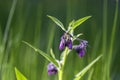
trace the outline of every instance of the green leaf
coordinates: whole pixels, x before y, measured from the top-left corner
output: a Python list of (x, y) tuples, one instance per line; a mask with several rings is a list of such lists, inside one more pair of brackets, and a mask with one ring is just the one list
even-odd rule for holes
[(78, 20), (74, 22), (74, 24), (71, 29), (72, 30), (73, 30), (79, 26), (81, 24), (91, 17), (92, 16), (88, 16), (84, 17), (80, 19), (78, 19)]
[(74, 18), (69, 24), (69, 26), (73, 26), (75, 21)]
[(90, 71), (89, 76), (88, 74), (88, 79), (86, 80), (92, 80), (93, 72), (94, 72), (94, 68), (93, 67)]
[(74, 80), (80, 80), (81, 76), (82, 77), (93, 65), (103, 56), (101, 55), (99, 56), (87, 66), (81, 71), (77, 74), (75, 76)]
[(84, 34), (82, 33), (78, 33), (80, 34), (77, 34), (76, 38), (77, 36), (77, 38), (82, 35)]
[(50, 53), (53, 58), (56, 59), (52, 49), (50, 49)]
[(15, 66), (15, 72), (17, 80), (27, 80), (27, 79)]
[(74, 24), (75, 20), (72, 20), (69, 24), (68, 28), (68, 32), (69, 32), (71, 28)]
[(62, 30), (66, 31), (66, 28), (65, 30), (64, 26), (61, 21), (60, 21), (56, 18), (52, 16), (48, 15), (47, 15), (50, 19), (56, 23)]
[(81, 33), (79, 34), (78, 34), (75, 36), (73, 36), (73, 41), (82, 35), (84, 34)]
[(46, 59), (51, 62), (57, 67), (59, 67), (59, 65), (55, 59), (51, 57), (46, 53), (41, 50), (36, 48), (27, 42), (23, 41), (21, 41), (30, 47), (36, 51), (34, 52), (37, 52), (41, 55)]

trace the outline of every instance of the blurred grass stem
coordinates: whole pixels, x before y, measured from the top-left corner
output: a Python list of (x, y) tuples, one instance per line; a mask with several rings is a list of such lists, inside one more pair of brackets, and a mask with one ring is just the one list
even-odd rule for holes
[(8, 37), (10, 27), (12, 20), (15, 10), (17, 2), (17, 0), (13, 0), (12, 6), (10, 10), (10, 11), (6, 25), (5, 31), (4, 31), (3, 44), (4, 46), (6, 44)]
[(107, 73), (106, 69), (107, 70), (106, 62), (107, 64), (106, 56), (107, 56), (106, 52), (107, 46), (107, 0), (104, 0), (103, 3), (103, 46), (102, 44), (103, 57), (104, 64), (103, 71), (104, 75), (103, 76), (103, 80), (106, 80), (107, 76), (106, 78), (107, 74), (106, 71)]
[(109, 70), (107, 70), (110, 77), (110, 75), (111, 63), (113, 54), (113, 50), (114, 46), (115, 36), (117, 24), (118, 14), (118, 0), (116, 0), (116, 4), (115, 11), (113, 24), (111, 36), (110, 43), (109, 53), (108, 60), (108, 68), (107, 69)]

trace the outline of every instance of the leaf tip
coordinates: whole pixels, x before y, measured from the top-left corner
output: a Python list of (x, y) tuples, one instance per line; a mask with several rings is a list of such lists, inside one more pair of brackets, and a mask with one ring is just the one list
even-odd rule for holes
[(53, 16), (47, 15), (48, 18), (51, 18)]
[(87, 19), (91, 18), (93, 16), (90, 15), (86, 17), (88, 18)]

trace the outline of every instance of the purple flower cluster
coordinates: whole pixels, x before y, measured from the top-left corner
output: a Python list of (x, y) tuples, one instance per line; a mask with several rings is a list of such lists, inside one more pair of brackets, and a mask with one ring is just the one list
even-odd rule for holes
[(59, 44), (59, 49), (62, 50), (66, 47), (69, 47), (67, 48), (72, 49), (72, 42), (70, 34), (66, 33), (63, 33), (65, 34), (61, 37), (60, 46)]
[(83, 40), (82, 40), (79, 45), (75, 45), (73, 49), (78, 53), (80, 57), (83, 57), (85, 55), (86, 49), (88, 42), (89, 41)]
[[(59, 44), (59, 49), (62, 50), (66, 47), (69, 47), (67, 48), (72, 49), (72, 46), (73, 46), (72, 43), (72, 39), (70, 38), (72, 38), (70, 34), (68, 33), (63, 33), (65, 34), (61, 37), (60, 46)], [(85, 40), (81, 40), (79, 45), (75, 45), (73, 48), (79, 55), (81, 57), (83, 57), (85, 55), (86, 49), (88, 43), (89, 42)]]
[[(67, 48), (72, 49), (76, 51), (80, 57), (83, 57), (85, 55), (87, 44), (88, 46), (88, 41), (79, 39), (77, 40), (80, 40), (80, 44), (78, 45), (73, 46), (72, 37), (69, 33), (64, 33), (64, 34), (61, 38), (60, 45), (59, 46), (59, 50), (63, 50), (65, 47), (69, 47)], [(54, 64), (53, 63), (49, 63), (47, 68), (48, 70), (48, 75), (52, 75), (57, 73), (58, 71), (58, 70)]]

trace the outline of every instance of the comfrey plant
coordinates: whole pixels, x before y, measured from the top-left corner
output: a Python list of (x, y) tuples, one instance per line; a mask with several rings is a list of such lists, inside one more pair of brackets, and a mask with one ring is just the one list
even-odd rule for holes
[[(64, 52), (61, 53), (61, 59), (59, 60), (57, 60), (54, 54), (52, 49), (50, 50), (51, 56), (41, 50), (34, 47), (28, 43), (24, 41), (22, 42), (24, 43), (33, 49), (40, 54), (47, 60), (50, 62), (47, 67), (48, 75), (53, 75), (58, 74), (58, 80), (63, 80), (64, 68), (66, 60), (67, 57), (72, 50), (76, 51), (76, 52), (81, 59), (85, 54), (86, 52), (86, 48), (88, 45), (88, 41), (86, 40), (81, 39), (78, 37), (82, 35), (81, 33), (76, 35), (73, 34), (74, 30), (81, 24), (91, 17), (92, 16), (87, 16), (83, 18), (76, 20), (76, 21), (74, 20), (69, 23), (68, 29), (65, 29), (65, 28), (61, 22), (56, 18), (48, 15), (48, 17), (58, 25), (64, 32), (62, 36), (61, 37), (59, 47), (58, 49)], [(81, 77), (91, 68), (93, 64), (97, 62), (101, 57), (103, 55), (98, 56), (93, 62), (92, 62), (86, 67), (84, 69), (74, 76), (73, 80), (80, 80)], [(17, 75), (22, 75), (24, 77), (17, 69), (16, 67), (15, 70), (17, 78), (17, 79), (21, 78)], [(73, 44), (74, 41), (79, 41), (80, 43), (76, 45)], [(26, 77), (25, 79), (27, 79)]]

